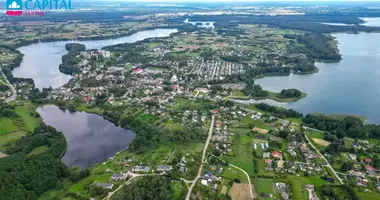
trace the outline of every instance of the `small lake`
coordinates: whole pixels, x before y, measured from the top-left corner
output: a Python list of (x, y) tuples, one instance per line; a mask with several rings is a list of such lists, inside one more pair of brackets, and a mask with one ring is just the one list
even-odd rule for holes
[(82, 168), (86, 168), (98, 163), (101, 163), (106, 161), (116, 153), (124, 149), (132, 142), (135, 137), (135, 133), (131, 131), (116, 126), (112, 123), (104, 119), (99, 115), (82, 112), (76, 112), (72, 113), (68, 111), (64, 111), (56, 106), (45, 106), (37, 109), (37, 111), (41, 116), (46, 124), (54, 127), (65, 135), (68, 145), (67, 150), (62, 160), (68, 167), (79, 166)]
[(19, 68), (14, 69), (12, 73), (16, 77), (27, 78), (31, 78), (35, 81), (35, 86), (40, 89), (50, 87), (57, 88), (67, 83), (71, 78), (71, 76), (63, 74), (59, 71), (59, 66), (62, 62), (62, 56), (67, 53), (64, 44), (72, 42), (81, 43), (86, 45), (87, 49), (99, 49), (106, 46), (122, 43), (132, 43), (143, 40), (147, 38), (160, 37), (165, 37), (170, 36), (170, 34), (179, 31), (176, 29), (157, 29), (153, 30), (141, 31), (131, 35), (114, 39), (81, 41), (69, 41), (47, 42), (38, 43), (22, 47), (18, 49), (24, 56)]
[[(264, 89), (278, 92), (282, 89), (295, 88), (307, 93), (307, 97), (296, 102), (290, 103), (278, 103), (274, 101), (266, 100), (264, 102), (289, 108), (305, 113), (318, 112), (328, 114), (352, 114), (364, 116), (369, 123), (380, 123), (380, 33), (371, 33), (349, 34), (342, 33), (333, 35), (339, 42), (338, 46), (342, 55), (343, 60), (337, 63), (316, 63), (319, 69), (318, 73), (306, 75), (274, 76), (269, 76), (258, 79), (254, 82), (261, 85)], [(250, 102), (257, 102), (252, 100)]]

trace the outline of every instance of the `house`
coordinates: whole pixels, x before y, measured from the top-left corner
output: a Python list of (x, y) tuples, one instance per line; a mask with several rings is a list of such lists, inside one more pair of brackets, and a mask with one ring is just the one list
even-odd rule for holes
[(210, 91), (206, 88), (196, 88), (195, 91), (204, 93), (208, 93)]
[(365, 168), (367, 171), (367, 173), (374, 172), (377, 170), (372, 166), (370, 165), (366, 165)]
[(97, 183), (96, 186), (99, 187), (103, 188), (104, 189), (111, 190), (113, 188), (113, 184), (111, 183)]
[(351, 160), (356, 161), (357, 157), (358, 156), (354, 154), (350, 154), (349, 156)]
[(372, 161), (372, 159), (370, 158), (365, 158), (364, 161), (366, 163), (371, 163)]
[(181, 166), (179, 169), (180, 172), (182, 173), (186, 173), (187, 169), (185, 166)]
[(139, 74), (143, 72), (143, 69), (141, 68), (136, 68), (135, 71), (136, 74)]
[(263, 154), (263, 158), (269, 158), (270, 157), (270, 153), (268, 152), (264, 152)]
[(172, 170), (172, 166), (168, 165), (158, 165), (156, 170), (159, 172), (164, 172)]
[(277, 168), (283, 168), (284, 165), (284, 161), (280, 160), (278, 161), (277, 162)]
[(308, 149), (307, 144), (302, 144), (300, 147), (301, 152), (304, 153), (308, 153), (309, 151), (309, 147)]
[(350, 175), (354, 176), (358, 178), (363, 178), (364, 176), (365, 175), (361, 172), (360, 171), (356, 171), (352, 170), (351, 172), (350, 170)]
[(306, 167), (302, 164), (300, 164), (300, 170), (302, 171), (306, 171)]
[(289, 152), (292, 157), (296, 157), (297, 155), (298, 154), (294, 151), (291, 151)]
[(272, 161), (271, 159), (266, 159), (265, 162), (266, 166), (271, 167)]
[(357, 184), (358, 186), (365, 187), (366, 187), (368, 183), (368, 180), (364, 179), (357, 179), (356, 185)]
[(118, 181), (126, 179), (124, 178), (126, 177), (122, 174), (113, 174), (111, 178), (113, 181)]
[(316, 165), (314, 168), (315, 171), (320, 172), (322, 171), (322, 167), (320, 165)]
[(279, 192), (281, 193), (286, 191), (286, 186), (287, 188), (286, 183), (278, 182), (279, 183), (275, 183), (275, 185)]
[(208, 181), (206, 179), (202, 179), (201, 182), (202, 185), (207, 186), (208, 186)]
[(275, 152), (271, 152), (273, 153), (271, 154), (273, 158), (277, 158), (282, 159), (282, 154), (280, 152), (276, 151)]
[(135, 172), (149, 172), (150, 168), (149, 166), (144, 166), (139, 165), (132, 167), (132, 171)]

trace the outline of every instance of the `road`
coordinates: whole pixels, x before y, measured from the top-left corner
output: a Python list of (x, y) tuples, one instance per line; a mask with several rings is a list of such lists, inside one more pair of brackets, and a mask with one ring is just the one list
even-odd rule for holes
[(131, 178), (123, 184), (118, 187), (117, 189), (113, 191), (108, 193), (107, 197), (106, 197), (102, 200), (107, 200), (109, 199), (118, 191), (125, 185), (126, 185), (130, 184), (133, 179), (137, 177), (148, 176), (161, 175), (159, 174), (139, 174), (131, 173), (127, 173), (127, 176), (131, 176)]
[(328, 161), (323, 154), (321, 154), (320, 152), (313, 144), (309, 139), (306, 133), (305, 136), (305, 137), (309, 143), (314, 149), (318, 154), (320, 154), (321, 158), (327, 163), (325, 166), (330, 168), (333, 173), (337, 178), (340, 183), (343, 184), (343, 179), (338, 176), (337, 172), (336, 172)]
[[(240, 168), (230, 163), (229, 162), (229, 166), (231, 166), (241, 171), (246, 175), (250, 188), (250, 194), (252, 199), (255, 199), (256, 197), (254, 192), (253, 191), (253, 190), (250, 178), (247, 172)], [(225, 161), (218, 157), (214, 156), (215, 155), (209, 154), (212, 156), (220, 160), (220, 161), (224, 161), (225, 163)]]
[(0, 67), (0, 72), (5, 81), (6, 81), (6, 86), (7, 84), (10, 89), (11, 89), (12, 93), (12, 96), (6, 99), (5, 102), (7, 103), (11, 101), (15, 100), (16, 96), (17, 98), (17, 93), (15, 89), (11, 83), (9, 82), (7, 78), (3, 72), (1, 68)]
[(212, 119), (209, 130), (208, 135), (208, 137), (205, 144), (202, 155), (201, 164), (198, 170), (197, 176), (196, 177), (192, 182), (191, 186), (189, 187), (188, 192), (186, 196), (186, 200), (189, 200), (190, 198), (191, 193), (193, 189), (199, 178), (200, 178), (204, 163), (205, 159), (206, 152), (211, 139), (214, 125), (215, 121), (215, 115), (212, 115)]
[[(327, 164), (323, 166), (325, 166), (331, 169), (331, 170), (341, 184), (343, 184), (343, 179), (338, 176), (337, 172), (336, 172), (328, 161), (323, 154), (320, 153), (320, 152), (313, 144), (309, 139), (307, 135), (308, 134), (304, 134), (308, 142), (312, 147), (321, 157)], [(304, 128), (317, 131), (321, 131), (316, 129), (304, 126)], [(256, 112), (245, 108), (241, 108), (248, 112)], [(284, 121), (282, 122), (288, 121), (283, 119), (277, 118), (279, 120)], [(292, 124), (299, 125), (299, 124), (292, 122)]]

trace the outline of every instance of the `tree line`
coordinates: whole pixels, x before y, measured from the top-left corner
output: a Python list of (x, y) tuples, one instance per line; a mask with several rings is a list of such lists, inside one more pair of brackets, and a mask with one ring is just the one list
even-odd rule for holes
[(288, 109), (280, 107), (272, 106), (268, 104), (264, 103), (258, 103), (260, 104), (255, 104), (255, 107), (266, 112), (270, 113), (276, 117), (283, 118), (299, 118), (303, 116), (303, 114), (296, 111), (292, 109)]

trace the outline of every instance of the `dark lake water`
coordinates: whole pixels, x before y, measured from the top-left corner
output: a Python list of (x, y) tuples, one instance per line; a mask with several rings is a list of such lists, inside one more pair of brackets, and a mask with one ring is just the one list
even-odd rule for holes
[(291, 108), (304, 113), (319, 112), (329, 114), (353, 114), (365, 116), (368, 123), (380, 123), (380, 33), (372, 33), (348, 34), (342, 33), (333, 35), (339, 42), (339, 48), (343, 58), (339, 63), (318, 63), (319, 72), (314, 74), (306, 75), (274, 76), (265, 77), (255, 81), (265, 89), (278, 92), (282, 89), (287, 88), (296, 88), (308, 94), (307, 97), (297, 102), (286, 104), (268, 100), (264, 102)]
[(48, 42), (33, 44), (19, 48), (20, 52), (24, 54), (24, 58), (19, 68), (14, 69), (13, 74), (16, 77), (27, 78), (31, 78), (34, 80), (36, 87), (42, 89), (42, 88), (51, 86), (55, 88), (62, 86), (70, 80), (71, 76), (60, 73), (58, 67), (62, 62), (61, 57), (68, 52), (65, 50), (65, 44), (72, 42), (81, 43), (86, 45), (87, 49), (99, 49), (106, 46), (122, 43), (132, 43), (143, 40), (147, 38), (158, 37), (166, 37), (173, 33), (177, 32), (177, 29), (156, 29), (154, 30), (141, 31), (132, 35), (115, 39), (114, 39), (83, 41), (68, 41)]
[(77, 112), (71, 113), (68, 111), (64, 111), (55, 106), (45, 106), (37, 109), (37, 111), (41, 116), (46, 124), (55, 127), (58, 131), (62, 131), (67, 140), (68, 148), (62, 160), (68, 167), (79, 166), (82, 168), (87, 168), (97, 163), (101, 163), (106, 161), (116, 153), (124, 149), (132, 142), (135, 137), (135, 133), (116, 126), (112, 123), (104, 119), (99, 115), (82, 112)]

